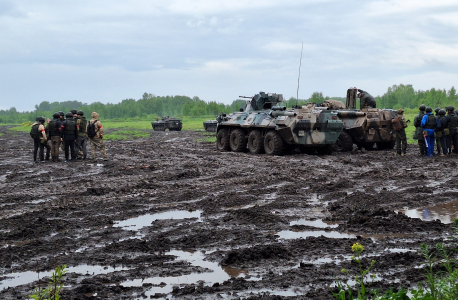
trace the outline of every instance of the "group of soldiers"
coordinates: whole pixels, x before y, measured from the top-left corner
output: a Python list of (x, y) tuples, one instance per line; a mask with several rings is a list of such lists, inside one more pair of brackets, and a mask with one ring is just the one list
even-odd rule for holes
[[(91, 146), (92, 161), (96, 161), (96, 152), (100, 151), (104, 160), (107, 160), (106, 148), (103, 139), (104, 132), (102, 124), (99, 120), (99, 114), (94, 111), (91, 115), (91, 120), (87, 122), (83, 111), (72, 110), (66, 114), (62, 111), (54, 113), (52, 120), (41, 117), (37, 117), (35, 123), (33, 123), (30, 134), (34, 141), (34, 145), (33, 158), (35, 163), (48, 161), (51, 158), (53, 162), (59, 162), (59, 150), (61, 147), (65, 154), (65, 162), (88, 158), (86, 148), (88, 140)], [(46, 147), (46, 158), (44, 153)], [(39, 162), (37, 159), (37, 153), (39, 157)]]
[[(424, 104), (419, 107), (420, 113), (415, 117), (414, 122), (415, 129), (414, 139), (418, 140), (421, 155), (429, 157), (435, 154), (442, 156), (450, 155), (453, 153), (458, 155), (458, 116), (453, 106), (448, 106), (445, 110), (438, 107), (435, 110), (435, 115), (433, 115), (433, 111), (431, 107), (426, 107)], [(437, 153), (434, 153), (435, 145), (436, 144)]]

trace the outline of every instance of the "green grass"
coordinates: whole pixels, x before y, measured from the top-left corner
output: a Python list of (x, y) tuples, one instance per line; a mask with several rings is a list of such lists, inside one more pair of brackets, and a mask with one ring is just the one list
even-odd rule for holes
[(107, 140), (130, 140), (140, 138), (145, 138), (150, 136), (150, 132), (149, 131), (141, 130), (131, 130), (133, 129), (128, 130), (124, 129), (121, 129), (104, 135), (104, 139)]

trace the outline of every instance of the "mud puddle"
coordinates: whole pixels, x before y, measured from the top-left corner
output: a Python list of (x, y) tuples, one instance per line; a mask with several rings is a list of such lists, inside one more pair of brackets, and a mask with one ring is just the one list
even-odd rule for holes
[(191, 211), (183, 211), (176, 210), (172, 211), (169, 211), (161, 213), (151, 214), (147, 214), (143, 215), (123, 221), (116, 222), (112, 227), (120, 227), (124, 229), (133, 230), (139, 230), (146, 226), (150, 226), (153, 221), (160, 220), (166, 220), (187, 219), (196, 218), (198, 222), (202, 222), (201, 215), (202, 211), (199, 210), (190, 212)]
[(420, 208), (415, 209), (397, 210), (400, 212), (411, 218), (417, 218), (426, 221), (440, 220), (442, 223), (447, 224), (453, 223), (454, 219), (458, 218), (458, 200), (446, 203), (441, 203), (431, 206)]

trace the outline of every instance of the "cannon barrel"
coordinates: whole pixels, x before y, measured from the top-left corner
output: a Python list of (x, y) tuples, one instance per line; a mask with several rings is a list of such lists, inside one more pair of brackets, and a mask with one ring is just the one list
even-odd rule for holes
[(272, 111), (271, 114), (272, 117), (285, 116), (296, 116), (297, 114), (298, 113), (287, 111)]
[(354, 118), (367, 115), (366, 114), (366, 113), (359, 111), (338, 111), (338, 116), (344, 118)]

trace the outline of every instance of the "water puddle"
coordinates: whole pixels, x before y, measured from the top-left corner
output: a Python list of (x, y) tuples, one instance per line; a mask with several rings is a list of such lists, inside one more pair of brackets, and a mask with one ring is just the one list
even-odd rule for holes
[[(0, 287), (6, 288), (7, 287), (15, 287), (21, 285), (28, 284), (38, 280), (40, 279), (38, 278), (49, 277), (52, 275), (53, 271), (49, 271), (43, 272), (38, 273), (33, 271), (28, 271), (24, 272), (5, 274), (1, 276), (6, 276), (9, 278), (0, 281)], [(121, 267), (117, 268), (96, 265), (92, 266), (88, 265), (78, 265), (80, 266), (70, 267), (66, 268), (67, 273), (71, 273), (88, 274), (93, 276), (101, 274), (107, 274), (116, 271), (128, 270), (128, 268)]]
[(388, 249), (388, 248), (384, 250), (392, 253), (402, 253), (413, 252), (417, 252), (417, 250), (405, 249), (406, 248), (399, 249), (401, 248), (394, 248)]
[(134, 230), (139, 230), (146, 226), (150, 226), (152, 222), (156, 220), (177, 219), (197, 218), (198, 222), (202, 222), (200, 217), (202, 212), (201, 210), (193, 211), (194, 212), (184, 211), (175, 210), (173, 211), (169, 211), (160, 213), (152, 214), (147, 214), (137, 217), (129, 219), (124, 221), (120, 221), (113, 225), (113, 227), (121, 227), (125, 229)]
[(447, 224), (453, 223), (454, 219), (458, 218), (458, 200), (446, 203), (441, 203), (434, 206), (427, 207), (415, 209), (411, 209), (401, 210), (395, 211), (402, 213), (411, 218), (418, 218), (424, 221), (430, 221), (434, 220), (439, 219), (442, 223)]
[(277, 233), (278, 234), (280, 239), (295, 239), (311, 237), (318, 237), (322, 236), (330, 238), (356, 238), (356, 235), (352, 234), (341, 233), (336, 231), (325, 231), (321, 230), (317, 231), (293, 231), (285, 230)]
[[(176, 261), (184, 260), (190, 262), (192, 265), (212, 270), (212, 272), (196, 273), (192, 273), (188, 275), (161, 277), (155, 277), (140, 279), (129, 280), (121, 283), (122, 286), (129, 287), (141, 286), (146, 283), (153, 284), (153, 287), (145, 293), (148, 296), (158, 293), (162, 293), (167, 294), (173, 291), (173, 285), (188, 284), (192, 284), (201, 281), (205, 282), (205, 285), (210, 286), (217, 282), (222, 282), (231, 278), (232, 277), (243, 277), (249, 275), (247, 270), (233, 268), (228, 266), (224, 267), (219, 266), (218, 263), (207, 261), (204, 260), (205, 256), (202, 252), (188, 252), (176, 250), (169, 251), (164, 254), (177, 256)], [(250, 280), (260, 280), (260, 278), (250, 278)]]
[(314, 220), (310, 220), (301, 219), (294, 221), (290, 222), (290, 226), (297, 225), (302, 225), (314, 227), (319, 228), (335, 228), (339, 226), (338, 224), (326, 223), (324, 222), (320, 219)]

